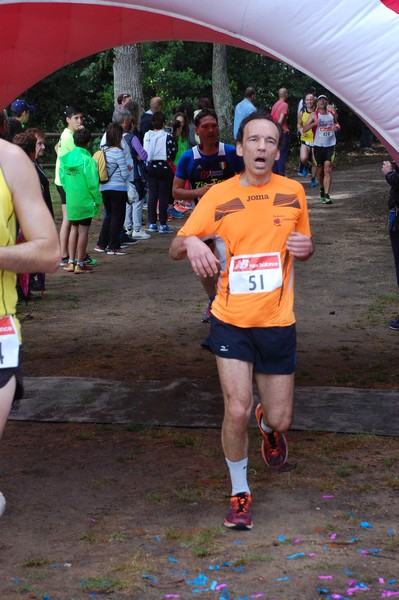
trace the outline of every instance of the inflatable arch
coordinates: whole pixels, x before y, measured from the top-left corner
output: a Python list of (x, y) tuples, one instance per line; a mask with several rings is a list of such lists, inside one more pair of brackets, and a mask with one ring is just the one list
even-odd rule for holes
[(321, 83), (355, 111), (372, 129), (393, 156), (399, 160), (399, 67), (399, 0), (304, 0), (297, 2), (286, 0), (204, 0), (198, 2), (183, 0), (92, 0), (10, 1), (0, 0), (0, 20), (1, 24), (0, 49), (1, 63), (0, 106), (6, 106), (26, 89), (50, 73), (83, 57), (108, 48), (130, 43), (147, 41), (176, 40), (218, 42), (268, 54), (295, 67)]

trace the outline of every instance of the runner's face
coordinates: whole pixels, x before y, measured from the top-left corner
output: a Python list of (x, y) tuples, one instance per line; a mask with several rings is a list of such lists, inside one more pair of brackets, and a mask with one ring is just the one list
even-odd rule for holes
[(219, 127), (216, 119), (212, 116), (209, 115), (202, 118), (199, 125), (195, 130), (195, 132), (199, 137), (201, 141), (201, 144), (205, 142), (210, 143), (214, 143), (218, 142), (219, 138)]
[(68, 123), (68, 128), (72, 130), (72, 131), (76, 131), (81, 128), (83, 127), (83, 115), (82, 113), (78, 113), (70, 117), (66, 117), (67, 125)]
[(314, 98), (313, 94), (308, 94), (305, 98), (305, 104), (308, 109), (313, 107), (314, 105)]
[(326, 109), (327, 105), (327, 99), (325, 98), (321, 98), (317, 101), (317, 105), (319, 109), (324, 110)]
[(279, 131), (274, 123), (265, 119), (255, 119), (248, 122), (244, 129), (243, 139), (242, 143), (237, 142), (237, 154), (243, 157), (245, 168), (245, 172), (256, 178), (260, 178), (270, 175), (274, 163), (279, 157)]

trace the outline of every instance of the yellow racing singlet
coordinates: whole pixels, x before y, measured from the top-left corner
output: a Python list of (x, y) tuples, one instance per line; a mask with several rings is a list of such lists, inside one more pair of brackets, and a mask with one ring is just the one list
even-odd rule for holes
[[(310, 145), (313, 145), (314, 140), (314, 136), (313, 129), (309, 129), (305, 134), (301, 135), (301, 142), (306, 143)], [(301, 122), (303, 127), (309, 118), (311, 113), (307, 112), (307, 110), (304, 110), (302, 114)]]
[[(0, 167), (0, 246), (13, 246), (16, 242), (16, 217), (12, 201), (12, 196), (2, 171)], [(19, 339), (20, 337), (20, 325), (15, 316), (17, 300), (16, 281), (16, 273), (5, 270), (0, 270), (0, 318), (8, 315), (12, 315), (18, 331)]]

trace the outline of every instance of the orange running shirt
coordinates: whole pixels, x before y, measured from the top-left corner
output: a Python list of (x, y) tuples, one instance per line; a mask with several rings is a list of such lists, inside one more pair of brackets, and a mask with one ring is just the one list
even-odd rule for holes
[(216, 297), (212, 305), (212, 313), (221, 321), (244, 328), (259, 327), (289, 326), (296, 321), (293, 309), (294, 287), (293, 258), (286, 249), (286, 240), (291, 232), (295, 231), (310, 237), (310, 228), (304, 187), (296, 181), (272, 174), (270, 182), (264, 186), (245, 187), (241, 185), (239, 175), (214, 186), (202, 197), (191, 216), (177, 235), (194, 236), (204, 239), (215, 239), (215, 253), (221, 261), (221, 269)]

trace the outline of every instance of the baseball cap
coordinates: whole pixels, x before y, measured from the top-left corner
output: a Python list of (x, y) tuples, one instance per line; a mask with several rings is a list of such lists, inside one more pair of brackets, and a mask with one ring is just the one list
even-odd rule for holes
[(16, 114), (20, 114), (25, 111), (29, 111), (31, 112), (35, 111), (36, 107), (32, 105), (28, 105), (28, 104), (25, 100), (21, 99), (18, 99), (11, 103), (10, 110)]
[(318, 96), (317, 100), (321, 99), (323, 98), (328, 100), (327, 96), (323, 94), (322, 94)]

